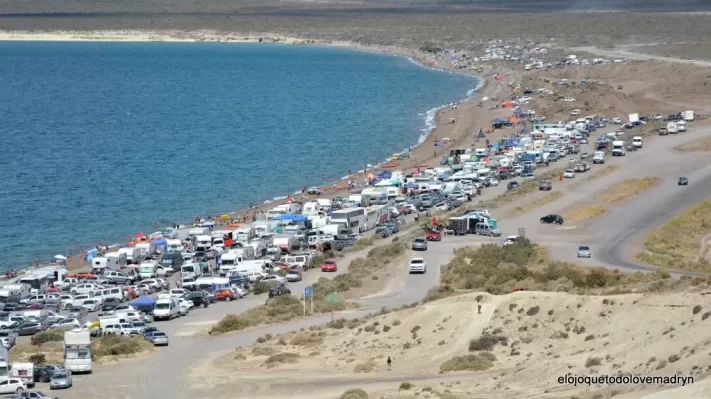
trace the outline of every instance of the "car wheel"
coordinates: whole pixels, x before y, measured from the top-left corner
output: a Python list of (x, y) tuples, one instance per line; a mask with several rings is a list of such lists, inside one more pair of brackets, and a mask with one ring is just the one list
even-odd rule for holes
[(232, 297), (228, 296), (227, 298), (226, 296), (226, 300), (227, 302), (232, 301)]
[(205, 308), (208, 306), (206, 303), (202, 303), (201, 305), (204, 309)]
[(72, 290), (71, 293), (74, 297), (77, 293), (77, 291), (76, 290)]
[(21, 394), (24, 390), (24, 389), (20, 387), (21, 388), (17, 388), (16, 392), (17, 394)]

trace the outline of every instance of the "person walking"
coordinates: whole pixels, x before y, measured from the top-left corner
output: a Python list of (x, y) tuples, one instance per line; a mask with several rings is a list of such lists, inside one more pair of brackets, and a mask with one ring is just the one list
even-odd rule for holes
[(390, 357), (388, 356), (387, 360), (387, 364), (388, 370), (391, 370), (391, 365), (392, 361)]

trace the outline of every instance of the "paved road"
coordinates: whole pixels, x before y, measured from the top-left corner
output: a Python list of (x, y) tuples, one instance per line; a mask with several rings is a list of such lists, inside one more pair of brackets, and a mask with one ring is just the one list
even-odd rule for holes
[(625, 47), (613, 50), (607, 50), (590, 46), (592, 47), (579, 47), (570, 49), (573, 51), (583, 51), (588, 53), (595, 54), (614, 59), (615, 58), (620, 58), (636, 60), (653, 60), (677, 63), (690, 64), (698, 66), (708, 67), (711, 66), (711, 61), (693, 60), (662, 56), (647, 54), (625, 50), (621, 49)]

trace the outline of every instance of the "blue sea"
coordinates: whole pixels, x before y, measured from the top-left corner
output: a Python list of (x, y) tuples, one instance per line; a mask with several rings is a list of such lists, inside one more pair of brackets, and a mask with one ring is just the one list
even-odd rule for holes
[(431, 126), (435, 107), (465, 99), (479, 82), (477, 78), (424, 68), (405, 58), (336, 48), (279, 45), (192, 43), (0, 42), (0, 269), (30, 264), (37, 255), (43, 260), (94, 245), (95, 240), (104, 245), (126, 241), (129, 236), (142, 231), (148, 233), (157, 220), (185, 223), (197, 215), (215, 215), (245, 208), (250, 204), (288, 195), (303, 187), (340, 179), (350, 170), (356, 171), (416, 144)]

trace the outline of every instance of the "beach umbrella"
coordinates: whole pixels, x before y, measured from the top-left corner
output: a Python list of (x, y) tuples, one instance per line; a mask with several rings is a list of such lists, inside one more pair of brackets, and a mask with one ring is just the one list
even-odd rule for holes
[(63, 255), (59, 254), (54, 256), (54, 259), (64, 261), (68, 260), (67, 259), (67, 257)]
[(224, 214), (220, 216), (220, 219), (223, 220), (229, 220), (230, 218), (231, 217), (227, 214)]

